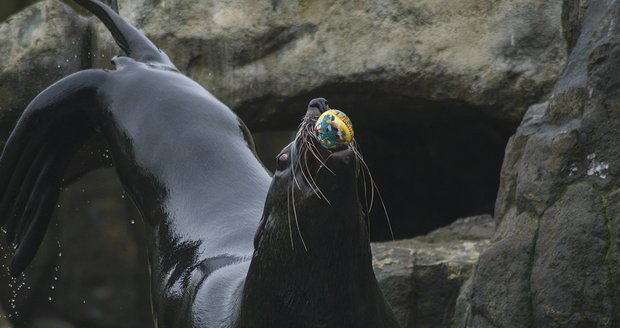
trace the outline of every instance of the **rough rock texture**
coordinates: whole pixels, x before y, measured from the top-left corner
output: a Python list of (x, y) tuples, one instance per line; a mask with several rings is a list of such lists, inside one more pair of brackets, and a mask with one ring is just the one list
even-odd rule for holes
[[(142, 29), (167, 53), (180, 69), (205, 86), (242, 116), (251, 127), (280, 125), (282, 113), (296, 122), (310, 95), (316, 93), (355, 97), (370, 97), (382, 93), (412, 101), (417, 98), (437, 102), (456, 102), (492, 112), (495, 116), (518, 121), (532, 100), (544, 95), (552, 86), (564, 63), (566, 48), (560, 24), (561, 3), (557, 1), (523, 0), (488, 1), (484, 0), (405, 1), (401, 0), (343, 2), (327, 0), (303, 1), (262, 0), (249, 2), (236, 0), (220, 1), (143, 1), (120, 2), (121, 14)], [(103, 31), (99, 51), (116, 54), (108, 36)], [(390, 112), (390, 107), (383, 107), (381, 112)]]
[(620, 3), (616, 1), (592, 1), (569, 5), (566, 25), (571, 26), (568, 40), (576, 40), (566, 68), (548, 101), (530, 108), (516, 134), (511, 138), (506, 153), (496, 211), (499, 226), (492, 245), (482, 253), (469, 287), (462, 293), (459, 303), (458, 327), (620, 327), (619, 293), (620, 253), (618, 236), (620, 232), (620, 84), (620, 26), (617, 21), (620, 16)]
[[(562, 3), (557, 1), (527, 0), (358, 1), (346, 2), (327, 0), (299, 1), (265, 0), (254, 1), (226, 0), (201, 1), (138, 0), (120, 2), (120, 13), (140, 28), (169, 54), (180, 70), (199, 82), (238, 113), (253, 131), (291, 130), (296, 127), (309, 99), (320, 96), (330, 99), (335, 107), (344, 110), (352, 118), (367, 160), (380, 186), (387, 186), (384, 195), (393, 217), (397, 237), (401, 239), (428, 232), (461, 217), (492, 212), (505, 144), (528, 106), (537, 102), (549, 92), (564, 64), (567, 44), (562, 32), (570, 29), (562, 25)], [(0, 37), (0, 55), (10, 59), (0, 64), (0, 105), (13, 111), (0, 111), (0, 133), (6, 133), (19, 112), (36, 93), (62, 76), (84, 67), (109, 67), (111, 57), (120, 53), (101, 23), (81, 10), (73, 15), (69, 6), (57, 0), (45, 0), (5, 22)], [(374, 225), (373, 237), (390, 239), (385, 225)], [(385, 158), (396, 158), (401, 166), (396, 167)], [(405, 217), (425, 218), (417, 221), (400, 219)], [(273, 153), (264, 157), (267, 162), (273, 162)], [(449, 199), (453, 206), (442, 206)]]
[(374, 268), (379, 284), (391, 305), (402, 327), (431, 328), (451, 327), (457, 297), (464, 281), (468, 279), (481, 251), (487, 246), (494, 231), (495, 226), (490, 216), (481, 216), (457, 220), (449, 226), (435, 231), (428, 235), (412, 239), (372, 244)]
[[(407, 0), (346, 2), (330, 0), (298, 1), (272, 0), (246, 1), (235, 0), (213, 1), (120, 0), (121, 14), (146, 32), (172, 59), (178, 67), (234, 109), (254, 131), (295, 129), (309, 99), (320, 95), (329, 98), (336, 107), (346, 111), (353, 120), (367, 160), (381, 188), (398, 237), (429, 231), (460, 216), (492, 211), (505, 143), (528, 106), (546, 97), (564, 66), (567, 46), (572, 47), (577, 41), (585, 7), (583, 1), (505, 0)], [(56, 0), (45, 0), (0, 24), (0, 140), (4, 140), (21, 111), (38, 92), (60, 78), (81, 69), (91, 67), (109, 67), (109, 58), (120, 53), (101, 24), (78, 9), (79, 15), (68, 5)], [(377, 253), (378, 276), (406, 325), (437, 327), (449, 323), (454, 297), (477, 254), (477, 241), (455, 241), (444, 246), (429, 239), (374, 246)], [(71, 292), (89, 287), (87, 282), (66, 280), (69, 298), (38, 309), (41, 314), (64, 313), (65, 326), (83, 325), (84, 315), (94, 319), (84, 326), (111, 325), (113, 312), (126, 314), (127, 309), (114, 310), (115, 300), (101, 288), (89, 298), (101, 301), (72, 312), (82, 300)], [(515, 200), (499, 210), (503, 218), (518, 212), (521, 221), (503, 220), (501, 235), (523, 242), (522, 251), (500, 261), (527, 276), (533, 233), (538, 231), (534, 212), (514, 209)], [(520, 190), (519, 204), (536, 203), (535, 191), (548, 187), (535, 181), (537, 174), (546, 175), (532, 164), (553, 153), (531, 145), (526, 149), (536, 156), (529, 165), (523, 165), (520, 183), (504, 182), (500, 199)], [(519, 160), (529, 137), (515, 138), (511, 147), (512, 162)], [(582, 88), (557, 99), (558, 104), (579, 102), (590, 90)], [(42, 273), (32, 272), (31, 278), (48, 277), (54, 262), (42, 260)], [(579, 113), (579, 106), (555, 106), (555, 119), (563, 119), (563, 111)], [(92, 243), (97, 238), (72, 239), (73, 249), (92, 249), (79, 243)], [(576, 156), (576, 169), (583, 175), (591, 160)], [(471, 295), (464, 292), (462, 313), (484, 305), (469, 306)], [(514, 175), (520, 166), (507, 164), (503, 175)], [(592, 166), (597, 175), (615, 169), (612, 164), (608, 168)], [(82, 212), (76, 219), (96, 221), (96, 216)], [(57, 248), (52, 241), (46, 252), (55, 257)], [(612, 193), (608, 195), (609, 213), (614, 213)], [(116, 273), (101, 271), (118, 278), (118, 286), (127, 286)], [(110, 305), (110, 312), (89, 313), (103, 308), (102, 304)], [(555, 186), (541, 194), (555, 198)], [(495, 286), (483, 287), (504, 290), (504, 279)], [(82, 266), (97, 271), (86, 257)], [(68, 231), (66, 236), (78, 236), (80, 230)], [(507, 240), (507, 250), (520, 245)], [(571, 148), (564, 140), (554, 147)], [(598, 163), (608, 155), (596, 152)], [(50, 283), (38, 281), (47, 293)], [(511, 302), (520, 302), (518, 297), (505, 297)], [(106, 285), (95, 278), (91, 285)], [(528, 117), (537, 119), (535, 108)], [(470, 283), (484, 285), (480, 278)], [(546, 105), (534, 107), (543, 112)], [(435, 289), (445, 292), (434, 296)], [(513, 288), (523, 288), (516, 281)]]
[[(228, 105), (237, 110), (250, 126), (272, 126), (282, 128), (281, 113), (288, 113), (296, 123), (310, 94), (328, 92), (333, 88), (349, 97), (372, 96), (359, 91), (374, 90), (413, 101), (418, 98), (438, 102), (456, 102), (489, 111), (495, 116), (510, 120), (519, 120), (528, 105), (546, 93), (553, 84), (565, 60), (566, 44), (561, 32), (561, 3), (536, 0), (518, 1), (453, 0), (433, 1), (367, 1), (351, 3), (323, 0), (307, 2), (270, 0), (252, 1), (141, 1), (120, 1), (120, 13), (141, 29), (168, 53), (179, 69), (205, 86)], [(67, 5), (55, 0), (46, 0), (11, 18), (1, 26), (0, 51), (4, 59), (0, 66), (3, 87), (28, 84), (29, 94), (2, 91), (3, 108), (21, 109), (37, 91), (70, 72), (90, 65), (90, 50), (98, 67), (107, 65), (110, 57), (120, 52), (99, 22), (74, 15)], [(92, 50), (88, 42), (89, 27), (96, 25), (98, 40)]]
[(28, 8), (18, 15), (14, 15), (0, 25), (0, 94), (0, 139), (4, 141), (21, 112), (32, 99), (41, 91), (55, 81), (74, 72), (91, 66), (87, 51), (90, 42), (86, 35), (91, 23), (84, 17), (77, 16), (71, 8), (58, 2), (49, 0)]

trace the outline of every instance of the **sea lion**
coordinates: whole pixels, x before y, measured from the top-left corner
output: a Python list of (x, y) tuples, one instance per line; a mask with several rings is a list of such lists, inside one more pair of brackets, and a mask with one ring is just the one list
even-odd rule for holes
[(324, 98), (311, 101), (298, 136), (278, 157), (278, 169), (272, 178), (256, 156), (250, 134), (241, 120), (227, 107), (199, 85), (179, 72), (165, 54), (141, 33), (106, 6), (94, 0), (74, 0), (80, 5), (92, 12), (106, 25), (127, 57), (114, 57), (115, 70), (92, 69), (78, 72), (57, 82), (42, 92), (28, 105), (10, 136), (0, 157), (0, 225), (6, 225), (8, 241), (18, 246), (10, 267), (13, 275), (21, 273), (34, 256), (42, 240), (57, 199), (64, 172), (73, 155), (89, 137), (100, 133), (109, 146), (118, 175), (126, 190), (140, 211), (149, 231), (149, 264), (152, 277), (152, 298), (155, 327), (398, 327), (397, 323), (379, 288), (372, 270), (369, 242), (357, 190), (361, 157), (354, 146), (332, 152), (322, 149), (308, 131), (320, 113), (328, 108)]

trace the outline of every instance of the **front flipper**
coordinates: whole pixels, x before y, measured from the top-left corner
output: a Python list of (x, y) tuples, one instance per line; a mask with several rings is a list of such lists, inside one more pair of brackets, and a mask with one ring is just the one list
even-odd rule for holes
[(54, 84), (42, 92), (31, 102), (22, 115), (6, 143), (0, 159), (0, 225), (6, 225), (7, 241), (17, 245), (16, 252), (11, 264), (11, 274), (15, 276), (22, 272), (31, 261), (41, 243), (57, 201), (64, 173), (73, 155), (95, 130), (94, 114), (99, 112), (100, 104), (98, 100), (97, 90), (106, 78), (106, 73), (102, 70), (87, 70), (69, 76)]

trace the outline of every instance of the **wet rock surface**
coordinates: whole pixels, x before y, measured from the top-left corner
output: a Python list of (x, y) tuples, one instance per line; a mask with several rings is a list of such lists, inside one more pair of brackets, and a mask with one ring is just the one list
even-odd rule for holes
[(508, 143), (496, 209), (498, 228), (491, 246), (482, 253), (472, 279), (459, 301), (458, 327), (615, 327), (620, 326), (618, 304), (618, 279), (620, 252), (618, 248), (619, 219), (620, 161), (620, 88), (620, 28), (616, 22), (620, 14), (620, 3), (613, 1), (592, 1), (574, 3), (565, 17), (572, 18), (574, 46), (565, 70), (548, 101), (529, 108), (518, 130)]

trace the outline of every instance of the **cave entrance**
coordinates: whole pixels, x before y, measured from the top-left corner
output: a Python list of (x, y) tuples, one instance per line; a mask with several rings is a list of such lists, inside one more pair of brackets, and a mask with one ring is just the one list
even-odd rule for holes
[[(287, 109), (301, 107), (300, 112), (290, 118), (290, 126), (296, 127), (309, 99), (322, 96), (330, 100), (332, 106), (347, 113), (354, 124), (356, 137), (385, 202), (396, 239), (410, 238), (449, 224), (459, 218), (482, 214), (492, 214), (499, 185), (500, 172), (507, 141), (517, 128), (519, 122), (507, 121), (492, 117), (493, 110), (470, 107), (456, 102), (435, 102), (383, 94), (361, 92), (355, 88), (331, 87), (302, 97), (297, 101), (287, 103)], [(293, 131), (271, 132), (255, 133), (258, 155), (271, 170), (275, 155), (292, 139)], [(375, 202), (371, 215), (371, 240), (376, 241), (392, 240), (387, 220), (379, 203)]]

